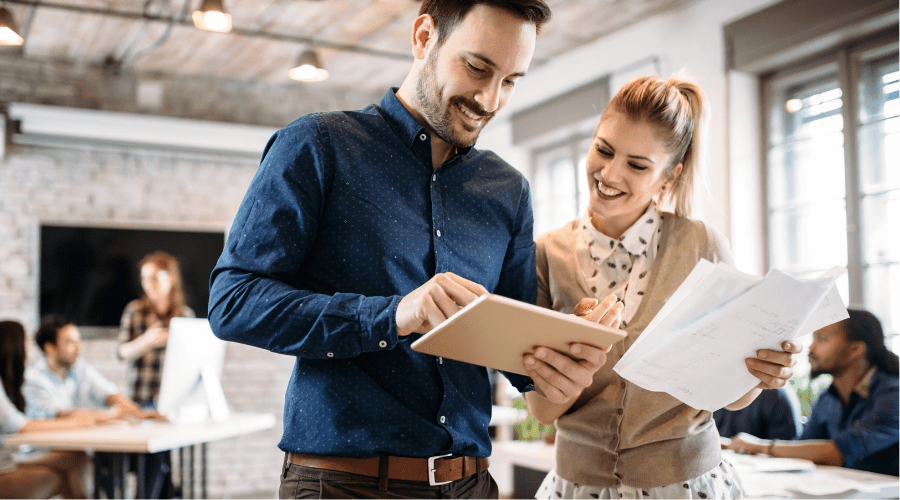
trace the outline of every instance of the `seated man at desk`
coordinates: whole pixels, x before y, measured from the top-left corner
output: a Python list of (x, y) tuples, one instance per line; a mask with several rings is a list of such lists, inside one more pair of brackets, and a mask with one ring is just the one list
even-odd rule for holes
[(104, 377), (88, 362), (79, 358), (82, 347), (80, 333), (75, 325), (61, 317), (51, 316), (43, 320), (34, 338), (44, 354), (44, 358), (26, 370), (23, 392), (27, 403), (27, 415), (32, 418), (50, 418), (67, 415), (76, 412), (94, 412), (107, 418), (126, 417), (142, 417), (146, 415), (137, 404), (120, 393), (116, 384)]
[(810, 348), (809, 357), (813, 377), (823, 374), (833, 375), (833, 382), (815, 403), (809, 419), (799, 439), (791, 441), (764, 440), (748, 434), (739, 434), (733, 438), (728, 448), (745, 453), (765, 453), (771, 456), (807, 459), (819, 464), (838, 466), (898, 476), (898, 356), (885, 346), (882, 326), (875, 316), (865, 310), (849, 309), (849, 318), (816, 331)]
[[(45, 357), (26, 370), (23, 388), (28, 417), (42, 419), (83, 414), (92, 416), (99, 422), (117, 418), (135, 417), (144, 418), (152, 415), (142, 410), (136, 403), (120, 393), (116, 384), (103, 376), (85, 360), (79, 358), (82, 347), (80, 333), (75, 325), (60, 316), (49, 316), (44, 319), (35, 335), (35, 340)], [(93, 458), (98, 480), (96, 486), (106, 492), (108, 498), (112, 498), (112, 468), (110, 455), (98, 452)]]

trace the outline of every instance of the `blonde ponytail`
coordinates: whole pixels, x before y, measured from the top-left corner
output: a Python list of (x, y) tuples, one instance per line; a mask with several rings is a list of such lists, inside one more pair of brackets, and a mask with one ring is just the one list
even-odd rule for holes
[(644, 76), (629, 82), (614, 96), (607, 108), (625, 114), (634, 119), (644, 121), (655, 128), (666, 149), (672, 156), (672, 160), (665, 173), (671, 179), (675, 165), (682, 164), (682, 170), (668, 191), (657, 200), (661, 209), (671, 211), (678, 215), (690, 217), (694, 204), (694, 193), (696, 184), (701, 182), (705, 161), (705, 139), (709, 118), (707, 101), (701, 89), (691, 82), (674, 76), (664, 81), (654, 76)]

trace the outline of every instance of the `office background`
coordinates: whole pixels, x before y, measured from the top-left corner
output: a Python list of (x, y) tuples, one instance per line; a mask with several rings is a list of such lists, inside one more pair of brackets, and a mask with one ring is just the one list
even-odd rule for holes
[[(698, 0), (642, 2), (645, 10), (598, 34), (579, 26), (580, 19), (556, 17), (553, 29), (592, 33), (580, 46), (536, 60), (508, 105), (483, 132), (477, 147), (492, 149), (522, 171), (533, 184), (537, 232), (559, 226), (584, 210), (580, 163), (599, 113), (610, 95), (632, 77), (650, 72), (666, 75), (683, 70), (707, 92), (713, 112), (709, 138), (708, 186), (698, 215), (730, 237), (739, 269), (758, 275), (775, 266), (803, 276), (837, 264), (850, 270), (841, 288), (845, 298), (874, 310), (885, 321), (894, 349), (900, 314), (900, 218), (897, 113), (898, 7), (896, 1)], [(230, 80), (211, 74), (180, 75), (53, 57), (34, 58), (18, 49), (0, 48), (0, 110), (4, 115), (0, 156), (0, 317), (19, 320), (32, 332), (40, 314), (41, 226), (65, 226), (226, 233), (256, 167), (268, 134), (306, 112), (357, 108), (379, 101), (387, 86), (402, 82), (408, 63), (384, 59), (385, 73), (377, 74), (378, 88), (343, 87), (335, 83), (297, 83), (271, 76)], [(210, 445), (210, 496), (271, 496), (277, 487), (279, 422), (272, 431)], [(223, 378), (226, 395), (234, 411), (268, 411), (279, 416), (292, 359), (231, 343)], [(87, 328), (85, 356), (115, 381), (123, 380), (124, 367), (115, 358), (109, 329)], [(22, 24), (29, 11), (25, 1), (6, 4)], [(623, 2), (598, 2), (611, 9), (626, 9)], [(788, 100), (801, 107), (790, 112)]]

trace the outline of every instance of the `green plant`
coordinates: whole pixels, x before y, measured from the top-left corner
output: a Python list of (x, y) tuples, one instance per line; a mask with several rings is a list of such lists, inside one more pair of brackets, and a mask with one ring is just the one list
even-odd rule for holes
[(806, 374), (794, 377), (788, 380), (790, 384), (796, 393), (801, 405), (801, 412), (804, 417), (808, 416), (811, 412), (812, 406), (821, 393), (831, 384), (833, 378), (829, 375), (822, 375), (813, 379), (808, 372)]
[[(515, 432), (515, 439), (527, 441), (532, 441), (554, 435), (556, 430), (554, 424), (545, 425), (540, 423), (529, 413), (526, 420), (514, 424), (513, 428)], [(518, 409), (522, 409), (527, 410), (527, 404), (523, 398), (516, 398), (513, 402), (513, 406)]]

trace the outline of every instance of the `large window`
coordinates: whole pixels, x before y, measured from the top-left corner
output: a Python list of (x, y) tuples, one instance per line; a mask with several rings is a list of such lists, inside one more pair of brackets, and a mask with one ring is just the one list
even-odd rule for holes
[(585, 163), (592, 139), (591, 135), (581, 135), (559, 144), (536, 150), (533, 155), (533, 180), (532, 187), (535, 225), (534, 230), (535, 236), (560, 227), (569, 221), (582, 216), (587, 208), (589, 194), (585, 174)]
[(900, 323), (900, 167), (898, 101), (898, 40), (894, 37), (882, 42), (846, 46), (826, 57), (770, 75), (764, 79), (767, 163), (766, 180), (768, 265), (800, 277), (814, 276), (836, 264), (849, 269), (839, 285), (843, 296), (875, 313), (883, 321), (889, 344), (896, 351), (900, 346), (896, 340)]

